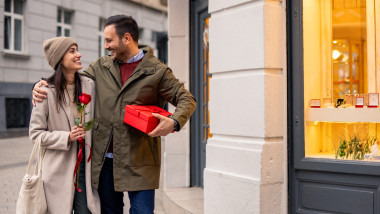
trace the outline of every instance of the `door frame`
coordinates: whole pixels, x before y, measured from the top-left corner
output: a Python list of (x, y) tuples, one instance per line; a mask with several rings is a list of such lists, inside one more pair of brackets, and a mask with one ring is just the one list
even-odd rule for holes
[(203, 66), (202, 62), (203, 56), (203, 30), (203, 26), (199, 24), (203, 19), (209, 16), (208, 11), (208, 0), (192, 0), (190, 3), (190, 90), (197, 101), (197, 106), (195, 111), (190, 120), (190, 185), (203, 187), (203, 173), (206, 162), (206, 144), (202, 143), (203, 135), (203, 117), (204, 113), (203, 106), (208, 104), (203, 102), (204, 98), (203, 88), (201, 78), (203, 78)]

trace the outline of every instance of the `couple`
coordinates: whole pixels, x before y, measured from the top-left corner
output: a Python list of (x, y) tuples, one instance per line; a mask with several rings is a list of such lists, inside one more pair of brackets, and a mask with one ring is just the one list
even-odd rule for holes
[[(111, 56), (100, 57), (82, 73), (76, 72), (82, 68), (80, 61), (81, 55), (78, 51), (78, 46), (72, 38), (58, 37), (44, 41), (44, 50), (49, 64), (55, 71), (51, 77), (36, 84), (33, 91), (33, 100), (37, 101), (32, 113), (30, 125), (30, 136), (33, 142), (42, 133), (42, 146), (47, 148), (42, 165), (42, 174), (49, 213), (69, 213), (73, 210), (77, 213), (123, 213), (123, 192), (127, 192), (131, 203), (130, 213), (136, 214), (153, 213), (155, 189), (159, 187), (161, 152), (161, 136), (165, 136), (173, 131), (179, 131), (189, 119), (195, 108), (196, 103), (190, 92), (176, 79), (171, 70), (154, 56), (149, 48), (139, 48), (138, 43), (139, 30), (136, 22), (131, 16), (118, 15), (108, 17), (104, 31), (105, 48), (111, 52)], [(125, 105), (153, 105), (163, 108), (167, 101), (177, 107), (171, 118), (154, 114), (160, 121), (159, 126), (147, 135), (123, 122)], [(76, 126), (73, 119), (79, 117), (76, 107), (82, 93), (90, 94), (92, 98), (85, 110), (86, 114), (84, 122), (90, 121), (94, 113), (95, 121), (91, 131), (85, 131), (82, 125)], [(84, 156), (77, 169), (78, 178), (72, 179), (79, 148), (78, 138), (82, 138), (93, 148), (91, 161), (87, 162), (91, 151), (88, 146), (83, 147)], [(73, 186), (74, 180), (78, 189)]]

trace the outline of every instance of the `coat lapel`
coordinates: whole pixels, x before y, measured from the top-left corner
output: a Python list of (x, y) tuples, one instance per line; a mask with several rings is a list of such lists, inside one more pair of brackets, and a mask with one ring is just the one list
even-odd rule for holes
[[(72, 128), (75, 124), (72, 112), (71, 111), (71, 106), (66, 103), (62, 105), (60, 104), (59, 104), (61, 108), (64, 112), (67, 118), (69, 127), (69, 130), (71, 130), (71, 126)], [(57, 96), (55, 90), (52, 90), (55, 96)], [(49, 86), (52, 88), (54, 88), (54, 86)]]
[[(93, 112), (90, 112), (91, 107), (89, 106), (93, 105), (94, 101), (92, 100), (96, 97), (92, 97), (94, 96), (91, 92), (91, 87), (86, 80), (81, 79), (82, 83), (82, 93), (85, 93), (91, 95), (92, 102), (91, 100), (89, 104), (88, 104), (84, 110), (83, 114), (84, 114), (86, 115), (84, 117), (84, 122), (89, 122), (87, 121), (91, 120)], [(85, 114), (85, 113), (89, 113), (87, 114)]]
[(119, 88), (121, 88), (121, 82), (120, 69), (118, 65), (117, 67), (117, 62), (112, 61), (112, 64), (110, 61), (106, 61), (103, 65), (108, 68), (108, 69), (116, 82), (117, 83)]

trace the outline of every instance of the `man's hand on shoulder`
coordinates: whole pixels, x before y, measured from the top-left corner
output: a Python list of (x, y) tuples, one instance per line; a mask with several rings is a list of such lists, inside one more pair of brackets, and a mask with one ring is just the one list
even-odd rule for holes
[(174, 130), (174, 124), (175, 124), (173, 119), (160, 115), (161, 114), (152, 113), (152, 115), (160, 120), (160, 121), (157, 127), (151, 132), (148, 135), (151, 137), (166, 136)]
[(47, 91), (46, 91), (40, 88), (44, 85), (47, 86), (49, 86), (48, 85), (47, 81), (43, 80), (41, 80), (37, 83), (36, 83), (33, 89), (33, 98), (32, 102), (34, 107), (36, 106), (36, 102), (40, 102), (44, 99), (46, 99)]

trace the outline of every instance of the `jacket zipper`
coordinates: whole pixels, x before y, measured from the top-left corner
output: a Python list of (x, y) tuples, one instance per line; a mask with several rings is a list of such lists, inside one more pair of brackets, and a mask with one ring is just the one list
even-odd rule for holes
[(102, 163), (104, 163), (106, 153), (107, 153), (109, 145), (110, 145), (111, 139), (113, 135), (113, 130), (114, 126), (112, 125), (111, 131), (109, 137), (109, 141), (108, 139), (107, 145), (102, 157)]

